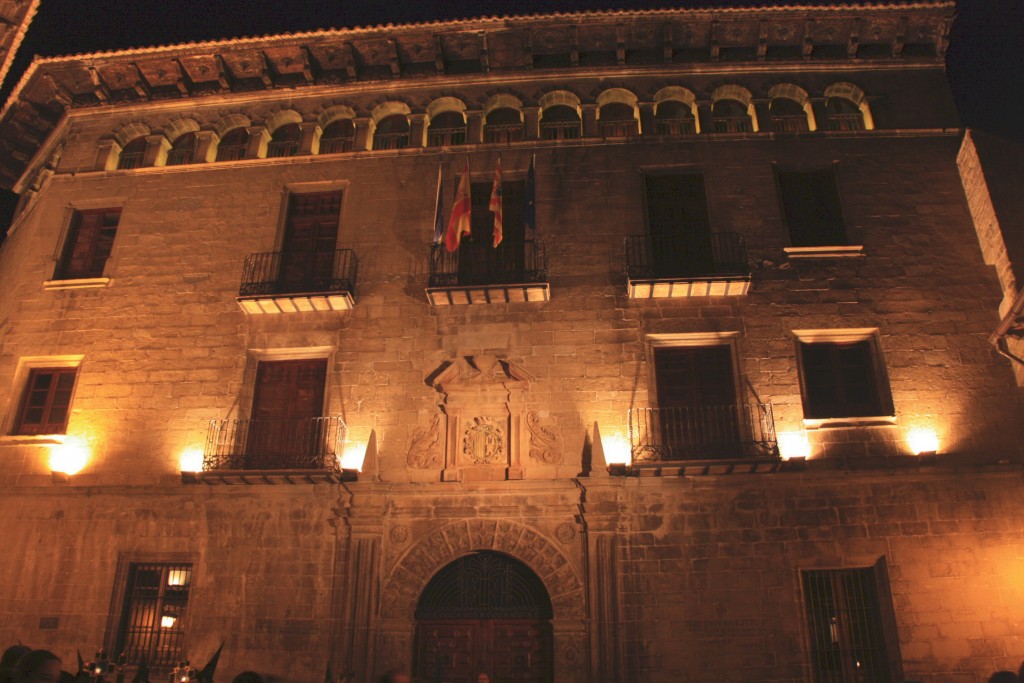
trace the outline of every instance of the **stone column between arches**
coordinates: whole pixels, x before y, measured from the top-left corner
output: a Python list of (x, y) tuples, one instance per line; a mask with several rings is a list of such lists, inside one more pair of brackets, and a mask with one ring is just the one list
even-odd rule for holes
[(547, 536), (523, 524), (502, 519), (470, 519), (449, 524), (426, 535), (401, 556), (384, 579), (381, 594), (381, 614), (377, 642), (377, 670), (410, 666), (413, 654), (415, 627), (415, 609), (421, 593), (434, 575), (449, 563), (474, 551), (489, 550), (506, 554), (521, 561), (537, 574), (549, 593), (553, 610), (552, 626), (554, 679), (556, 683), (584, 683), (588, 681), (587, 664), (589, 660), (584, 586), (579, 569), (583, 559), (570, 560)]

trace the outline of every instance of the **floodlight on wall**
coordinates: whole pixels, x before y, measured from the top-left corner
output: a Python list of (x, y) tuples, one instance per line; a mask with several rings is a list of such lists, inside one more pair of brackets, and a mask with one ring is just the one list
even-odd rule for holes
[(938, 436), (934, 429), (923, 427), (916, 427), (909, 430), (907, 437), (907, 443), (912, 453), (917, 456), (934, 455), (938, 452), (940, 446)]
[(339, 457), (339, 465), (343, 471), (361, 472), (366, 454), (367, 444), (362, 442), (345, 441), (343, 453)]
[(49, 464), (52, 478), (55, 483), (68, 483), (71, 477), (83, 470), (90, 458), (91, 451), (86, 440), (80, 437), (75, 436), (66, 438), (60, 443), (50, 446)]
[(601, 443), (605, 460), (611, 474), (626, 474), (632, 461), (630, 442), (624, 437), (619, 434), (613, 434), (608, 436), (601, 436)]
[(783, 460), (801, 459), (806, 459), (811, 456), (812, 450), (810, 442), (807, 433), (802, 431), (784, 432), (779, 432), (778, 437), (779, 454)]
[(183, 450), (179, 457), (179, 470), (183, 473), (197, 473), (203, 471), (203, 448), (196, 446), (192, 446)]

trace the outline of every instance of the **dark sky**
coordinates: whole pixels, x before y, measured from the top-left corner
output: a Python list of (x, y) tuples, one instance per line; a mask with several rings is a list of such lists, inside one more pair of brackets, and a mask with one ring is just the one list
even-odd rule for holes
[[(494, 15), (586, 9), (638, 9), (671, 6), (759, 6), (781, 4), (825, 4), (818, 0), (728, 0), (548, 0), (544, 3), (533, 0), (339, 0), (42, 0), (39, 13), (27, 36), (9, 79), (16, 82), (33, 54), (54, 55), (316, 29)], [(1024, 0), (958, 0), (958, 16), (948, 57), (949, 73), (964, 124), (1024, 140)]]

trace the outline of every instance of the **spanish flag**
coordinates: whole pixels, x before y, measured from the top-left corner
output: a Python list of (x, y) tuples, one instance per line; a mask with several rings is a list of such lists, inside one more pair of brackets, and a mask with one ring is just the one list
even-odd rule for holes
[(501, 165), (499, 156), (496, 169), (488, 208), (494, 215), (493, 244), (496, 249), (501, 242), (503, 237), (503, 207)]
[(471, 220), (472, 206), (470, 190), (470, 175), (469, 162), (467, 157), (464, 171), (459, 183), (454, 203), (447, 227), (446, 240), (446, 247), (449, 252), (454, 252), (459, 248), (462, 236), (471, 234)]

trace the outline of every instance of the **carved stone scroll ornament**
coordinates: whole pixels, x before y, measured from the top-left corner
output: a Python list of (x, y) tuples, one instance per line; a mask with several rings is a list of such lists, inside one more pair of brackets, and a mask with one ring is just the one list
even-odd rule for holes
[(421, 469), (438, 468), (442, 466), (441, 431), (441, 414), (434, 414), (429, 427), (421, 427), (415, 430), (407, 457), (407, 462), (410, 467)]
[(506, 448), (504, 430), (498, 421), (488, 417), (477, 417), (470, 421), (465, 431), (463, 439), (463, 453), (473, 464), (498, 464), (506, 462)]
[(530, 436), (530, 457), (547, 464), (557, 464), (561, 462), (563, 452), (560, 433), (553, 419), (541, 418), (536, 411), (528, 411), (526, 421)]

